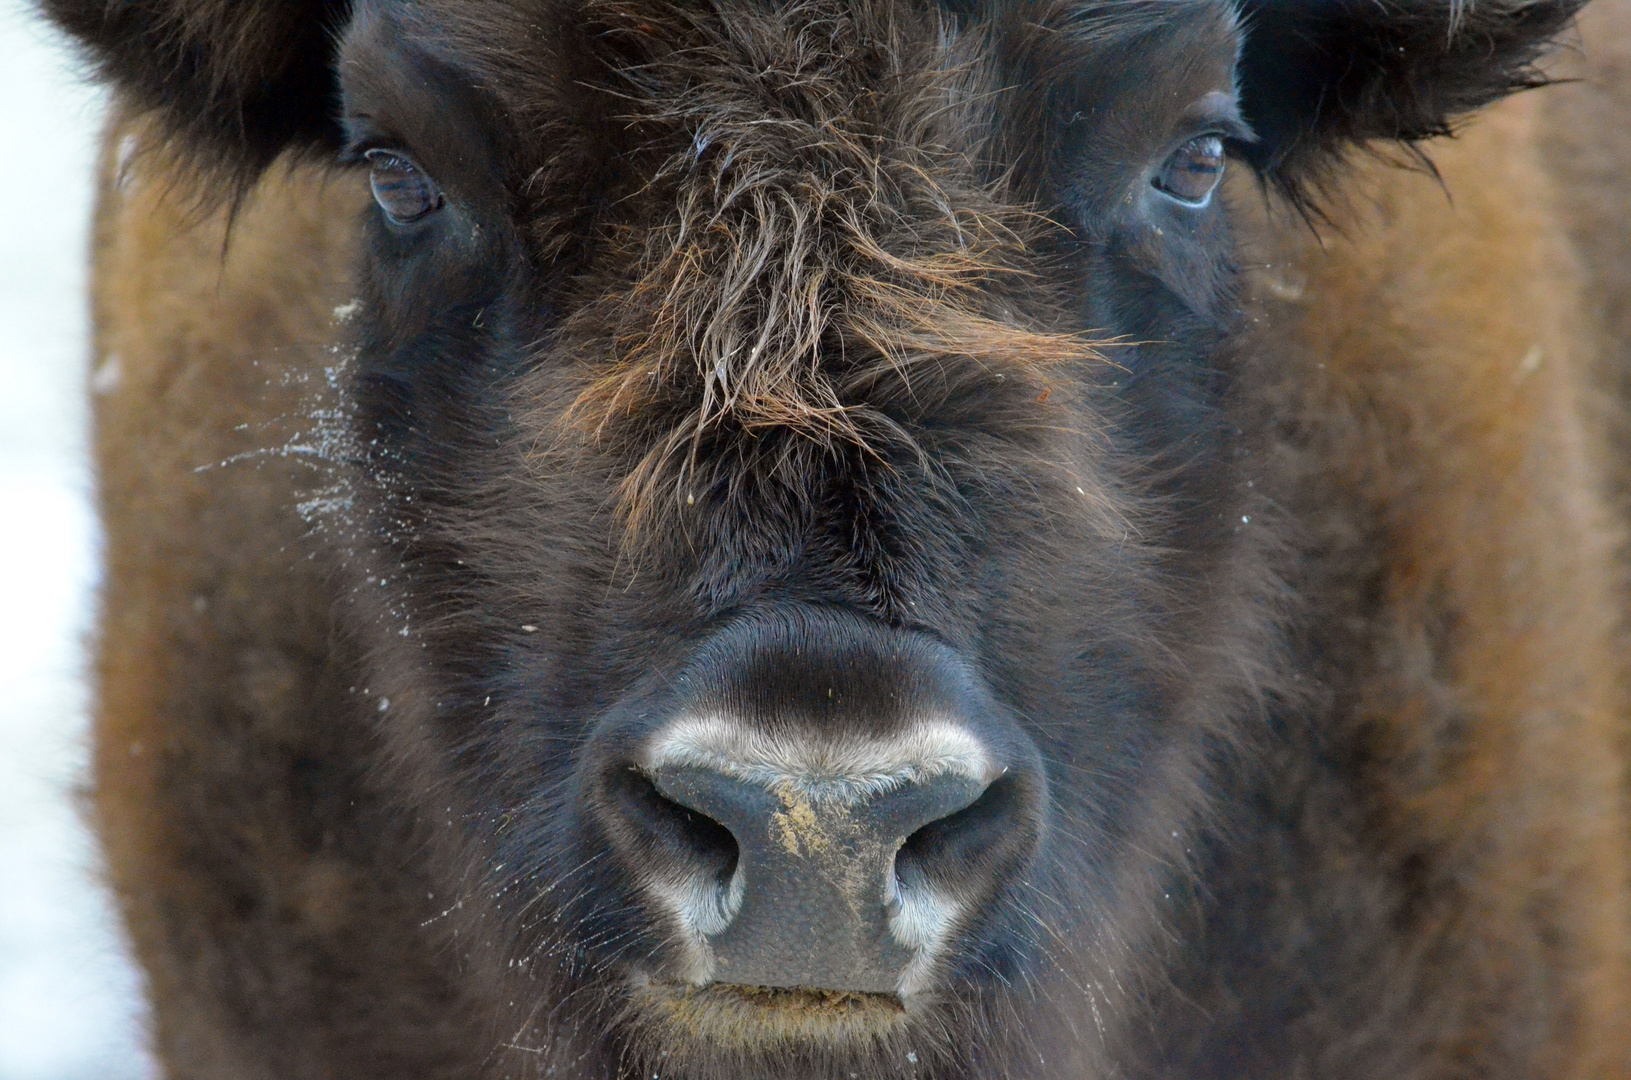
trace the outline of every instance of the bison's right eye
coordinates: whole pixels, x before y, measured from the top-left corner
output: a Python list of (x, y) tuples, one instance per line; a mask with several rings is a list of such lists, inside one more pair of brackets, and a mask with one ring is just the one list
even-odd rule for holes
[(440, 208), (444, 202), (441, 192), (423, 171), (403, 157), (389, 151), (377, 149), (368, 151), (366, 155), (371, 167), (370, 182), (374, 198), (389, 220), (397, 224), (406, 224), (420, 219)]

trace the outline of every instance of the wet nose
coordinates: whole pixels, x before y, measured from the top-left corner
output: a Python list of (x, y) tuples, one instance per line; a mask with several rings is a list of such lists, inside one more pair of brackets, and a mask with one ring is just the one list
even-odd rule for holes
[(936, 639), (825, 610), (777, 608), (741, 618), (709, 638), (675, 674), (652, 679), (609, 714), (585, 747), (583, 801), (590, 813), (586, 840), (615, 850), (615, 875), (638, 895), (657, 942), (643, 970), (660, 979), (756, 987), (908, 994), (933, 984), (952, 954), (1038, 848), (1045, 816), (1046, 782), (1037, 748), (960, 654)]
[[(704, 767), (659, 768), (652, 783), (662, 797), (721, 826), (736, 844), (736, 857), (722, 906), (729, 922), (710, 938), (715, 981), (755, 986), (897, 993), (905, 973), (922, 948), (924, 934), (943, 933), (948, 927), (924, 927), (920, 908), (945, 909), (950, 899), (930, 896), (934, 885), (908, 872), (903, 884), (896, 863), (910, 839), (935, 822), (954, 833), (960, 826), (953, 818), (977, 803), (988, 785), (968, 776), (941, 775), (871, 793), (847, 787), (786, 781), (769, 786)], [(714, 857), (713, 845), (698, 845), (698, 865)]]

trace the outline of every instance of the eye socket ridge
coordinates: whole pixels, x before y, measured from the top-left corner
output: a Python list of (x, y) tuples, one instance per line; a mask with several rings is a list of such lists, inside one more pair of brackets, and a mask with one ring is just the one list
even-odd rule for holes
[(1226, 163), (1224, 134), (1213, 132), (1192, 137), (1170, 153), (1151, 179), (1152, 185), (1165, 196), (1186, 207), (1198, 209), (1208, 204), (1225, 171)]
[(425, 172), (400, 152), (384, 148), (373, 148), (363, 153), (370, 166), (370, 186), (375, 200), (388, 220), (397, 225), (406, 225), (420, 220), (441, 209), (446, 203), (441, 191)]

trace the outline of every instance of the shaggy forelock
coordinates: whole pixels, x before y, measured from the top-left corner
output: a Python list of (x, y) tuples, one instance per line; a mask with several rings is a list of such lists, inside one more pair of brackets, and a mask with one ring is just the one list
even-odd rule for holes
[[(808, 473), (809, 454), (928, 460), (901, 412), (932, 413), (936, 397), (997, 373), (1050, 393), (1049, 371), (1103, 361), (1103, 339), (1073, 324), (1044, 280), (1039, 254), (1060, 232), (1011, 169), (999, 118), (1010, 94), (999, 59), (1007, 52), (1056, 58), (1113, 55), (1138, 37), (1173, 25), (1170, 2), (1036, 3), (1002, 18), (966, 24), (948, 11), (907, 4), (857, 4), (842, 0), (670, 2), (666, 0), (586, 0), (563, 30), (559, 6), (432, 5), (418, 20), (441, 51), (477, 74), (519, 122), (513, 179), (535, 251), (563, 258), (583, 227), (583, 204), (560, 196), (583, 187), (582, 108), (561, 103), (588, 94), (637, 184), (615, 190), (570, 317), (541, 347), (540, 363), (573, 362), (583, 381), (570, 406), (551, 414), (559, 438), (606, 448), (624, 462), (620, 509), (636, 525), (694, 493), (703, 447), (774, 445), (756, 464), (792, 476)], [(581, 33), (596, 61), (576, 81), (562, 79), (561, 37)], [(1199, 1), (1186, 6), (1215, 23), (1222, 8)], [(550, 399), (523, 382), (517, 402)]]

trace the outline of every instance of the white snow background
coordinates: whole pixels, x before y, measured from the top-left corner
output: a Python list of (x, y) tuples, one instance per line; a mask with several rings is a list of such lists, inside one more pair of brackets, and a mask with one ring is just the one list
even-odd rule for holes
[(27, 0), (0, 0), (0, 247), (0, 567), (0, 812), (0, 1080), (136, 1080), (157, 1075), (143, 1048), (139, 981), (128, 960), (98, 869), (98, 856), (75, 805), (87, 763), (86, 643), (97, 576), (98, 538), (90, 501), (84, 385), (87, 362), (85, 266), (95, 147), (104, 96), (89, 85), (63, 40), (35, 16)]

